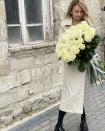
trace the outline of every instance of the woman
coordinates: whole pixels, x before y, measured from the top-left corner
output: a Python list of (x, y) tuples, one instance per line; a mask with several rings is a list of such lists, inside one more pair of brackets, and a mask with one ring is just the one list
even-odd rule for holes
[[(101, 105), (99, 100), (98, 97), (95, 85), (91, 83), (89, 78), (88, 71), (84, 71), (82, 74), (79, 70), (78, 72), (78, 68), (76, 64), (74, 65), (68, 65), (68, 63), (64, 62), (64, 70), (63, 87), (61, 101), (59, 112), (58, 121), (57, 123), (54, 131), (65, 131), (62, 125), (64, 116), (65, 116), (66, 112), (83, 114), (81, 116), (81, 118), (80, 131), (88, 131), (88, 127), (86, 121), (86, 116), (85, 111), (89, 111), (96, 107), (98, 107)], [(88, 9), (84, 1), (85, 0), (72, 0), (68, 8), (68, 9), (65, 20), (61, 23), (59, 32), (59, 36), (72, 26), (75, 26), (85, 20), (91, 26), (93, 26), (93, 22), (88, 12)]]

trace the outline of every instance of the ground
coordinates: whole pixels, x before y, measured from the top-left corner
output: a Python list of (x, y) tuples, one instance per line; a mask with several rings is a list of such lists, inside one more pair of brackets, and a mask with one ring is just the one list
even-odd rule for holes
[[(56, 106), (55, 106), (52, 108), (38, 115), (33, 117), (25, 122), (7, 131), (54, 131), (55, 126), (57, 121), (59, 108), (59, 104)], [(87, 114), (87, 122), (89, 129), (89, 131), (105, 131), (105, 87), (97, 87), (98, 95), (99, 93), (99, 98), (103, 106), (97, 109), (95, 109), (94, 113), (93, 111)], [(75, 114), (67, 113), (65, 116), (63, 126), (64, 124), (65, 131), (79, 131), (80, 121), (80, 114)]]

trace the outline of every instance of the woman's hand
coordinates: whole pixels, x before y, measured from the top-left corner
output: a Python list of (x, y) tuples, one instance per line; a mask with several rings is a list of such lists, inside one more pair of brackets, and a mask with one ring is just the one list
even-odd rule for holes
[(98, 59), (98, 54), (97, 54), (93, 56), (92, 61), (94, 63), (96, 63)]

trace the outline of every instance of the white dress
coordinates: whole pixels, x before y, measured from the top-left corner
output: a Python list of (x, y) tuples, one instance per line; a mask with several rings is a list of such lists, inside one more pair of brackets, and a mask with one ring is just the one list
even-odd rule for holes
[[(78, 68), (77, 64), (73, 65), (69, 65), (68, 63), (64, 62), (64, 67), (63, 84), (62, 95), (61, 97), (60, 110), (67, 112), (74, 113), (78, 113), (82, 114), (83, 112), (83, 105), (84, 107), (86, 112), (91, 110), (97, 107), (101, 106), (101, 104), (98, 97), (97, 90), (95, 84), (91, 84), (91, 83), (90, 79), (88, 75), (88, 71), (87, 70), (82, 73), (79, 70), (78, 72)], [(71, 26), (72, 22), (72, 20), (70, 17), (63, 21), (60, 26), (59, 35), (61, 35), (67, 28), (66, 29), (65, 25)]]
[(82, 73), (79, 71), (78, 70), (77, 64), (73, 65), (69, 65), (68, 63), (64, 62), (64, 68), (63, 83), (62, 95), (61, 99), (60, 110), (67, 112), (78, 113), (82, 114), (83, 110), (84, 95), (85, 79), (84, 80), (85, 76), (85, 71)]

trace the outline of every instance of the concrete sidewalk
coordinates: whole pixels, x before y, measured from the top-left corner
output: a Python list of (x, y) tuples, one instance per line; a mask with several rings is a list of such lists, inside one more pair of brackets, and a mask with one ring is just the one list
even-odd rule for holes
[[(54, 131), (54, 128), (56, 124), (58, 116), (59, 106), (60, 105), (58, 105), (54, 107), (34, 117), (19, 125), (7, 131)], [(105, 87), (98, 87), (98, 91), (97, 89), (99, 96), (99, 98), (103, 106), (99, 109), (95, 109), (95, 111), (87, 114), (87, 121), (89, 129), (89, 131), (105, 131), (105, 105), (104, 107), (105, 103)], [(67, 113), (65, 116), (64, 121), (64, 125), (65, 131), (79, 131), (80, 119), (81, 118), (79, 114), (75, 114)]]

